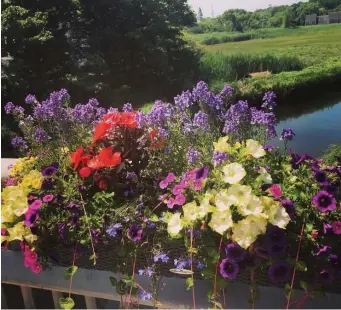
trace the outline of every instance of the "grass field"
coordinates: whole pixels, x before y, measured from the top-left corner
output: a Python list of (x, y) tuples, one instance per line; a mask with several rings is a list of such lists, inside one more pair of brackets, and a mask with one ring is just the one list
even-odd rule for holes
[[(328, 25), (321, 25), (301, 27), (294, 29), (265, 29), (257, 31), (267, 34), (269, 38), (227, 43), (212, 45), (199, 45), (205, 52), (211, 54), (209, 58), (211, 63), (216, 65), (211, 68), (218, 73), (210, 72), (212, 77), (219, 76), (219, 78), (215, 78), (208, 81), (214, 88), (219, 88), (225, 83), (231, 83), (235, 85), (237, 89), (237, 93), (242, 96), (251, 97), (259, 96), (262, 92), (273, 89), (284, 96), (297, 89), (309, 89), (309, 86), (314, 87), (324, 83), (335, 82), (336, 78), (341, 84), (341, 24), (332, 24)], [(226, 64), (220, 68), (215, 67), (219, 61), (212, 61), (212, 57), (216, 57), (220, 58), (224, 55), (236, 55), (240, 55), (234, 58), (240, 59), (243, 55), (247, 58), (257, 55), (274, 55), (280, 59), (284, 57), (291, 57), (299, 59), (304, 67), (297, 71), (283, 72), (283, 70), (272, 70), (279, 73), (261, 77), (237, 80), (229, 78), (230, 74), (223, 78), (222, 72)], [(197, 35), (187, 35), (187, 39), (199, 42), (213, 34), (199, 34)], [(225, 35), (228, 33), (215, 33), (214, 35)]]

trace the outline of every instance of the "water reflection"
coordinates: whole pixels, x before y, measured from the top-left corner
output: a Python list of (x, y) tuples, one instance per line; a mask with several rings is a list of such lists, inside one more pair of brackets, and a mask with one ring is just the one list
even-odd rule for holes
[[(339, 93), (339, 97), (332, 96), (325, 98), (324, 104), (321, 108), (321, 99), (308, 102), (303, 102), (299, 105), (293, 105), (292, 108), (286, 107), (287, 108), (282, 107), (280, 111), (279, 119), (282, 119), (277, 126), (277, 133), (280, 134), (283, 128), (292, 128), (296, 134), (293, 141), (290, 142), (289, 146), (294, 152), (303, 153), (308, 153), (314, 156), (320, 156), (330, 144), (341, 144), (341, 93)], [(283, 142), (273, 138), (269, 143), (279, 146), (283, 146)]]

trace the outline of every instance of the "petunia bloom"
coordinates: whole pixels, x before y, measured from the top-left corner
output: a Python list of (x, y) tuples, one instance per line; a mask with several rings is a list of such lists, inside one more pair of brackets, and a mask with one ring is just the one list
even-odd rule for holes
[(43, 202), (51, 202), (53, 200), (54, 196), (51, 194), (47, 194), (49, 195), (45, 195), (43, 198)]
[(278, 282), (282, 283), (287, 281), (289, 279), (290, 275), (291, 268), (289, 264), (287, 262), (283, 261), (278, 261), (271, 265), (268, 272), (270, 277), (273, 282)]
[(282, 195), (282, 191), (280, 186), (276, 184), (274, 184), (269, 188), (269, 192), (273, 195), (272, 196), (276, 198), (280, 198)]
[(312, 200), (312, 204), (318, 208), (322, 213), (332, 211), (336, 209), (336, 201), (334, 197), (326, 191), (322, 190), (323, 191), (320, 191), (314, 196)]
[(133, 224), (129, 229), (128, 232), (128, 236), (131, 240), (135, 242), (141, 240), (142, 238), (143, 231), (141, 227), (137, 226), (137, 224)]
[(341, 233), (341, 221), (335, 221), (331, 223), (334, 234), (340, 235)]
[(242, 261), (245, 255), (246, 251), (236, 243), (231, 243), (226, 246), (225, 250), (227, 258), (231, 261), (236, 262)]
[(223, 259), (220, 264), (220, 273), (223, 278), (235, 279), (237, 275), (239, 272), (239, 267), (237, 263), (230, 260), (231, 259), (225, 258), (227, 259)]

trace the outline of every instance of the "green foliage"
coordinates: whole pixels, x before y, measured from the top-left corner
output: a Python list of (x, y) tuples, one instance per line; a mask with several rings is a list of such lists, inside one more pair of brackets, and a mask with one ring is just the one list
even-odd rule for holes
[(116, 278), (112, 277), (109, 278), (109, 279), (112, 286), (115, 287), (116, 286), (118, 282)]
[(334, 145), (330, 145), (325, 152), (324, 151), (323, 158), (324, 160), (327, 165), (335, 165), (337, 162), (341, 157), (341, 144), (337, 145), (336, 144)]
[(186, 290), (189, 290), (193, 285), (193, 279), (191, 278), (187, 278), (186, 281)]
[(59, 298), (59, 303), (61, 308), (66, 310), (73, 309), (75, 305), (75, 303), (73, 299), (69, 297), (65, 298)]
[(291, 71), (304, 69), (302, 63), (296, 56), (278, 56), (271, 54), (260, 55), (244, 54), (238, 54), (226, 55), (222, 53), (207, 53), (201, 58), (200, 69), (202, 78), (209, 82), (216, 80), (224, 80), (225, 82), (229, 82), (240, 79), (246, 76), (250, 73), (255, 72), (270, 71), (273, 73), (278, 73), (284, 71)]

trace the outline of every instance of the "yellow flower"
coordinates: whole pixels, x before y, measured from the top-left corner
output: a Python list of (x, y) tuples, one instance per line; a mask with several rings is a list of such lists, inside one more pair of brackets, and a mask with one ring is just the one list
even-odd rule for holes
[(265, 184), (272, 184), (272, 178), (270, 174), (268, 173), (264, 167), (260, 167), (258, 171), (260, 175), (256, 178), (256, 180)]
[(69, 153), (69, 148), (67, 147), (62, 147), (61, 149), (61, 153), (64, 154), (64, 155)]
[(243, 205), (238, 205), (238, 212), (242, 215), (246, 216), (251, 215), (260, 215), (263, 211), (263, 207), (261, 203), (261, 200), (257, 197), (258, 196), (250, 195), (248, 200), (246, 200), (247, 203)]
[(259, 158), (264, 156), (266, 153), (261, 144), (257, 141), (250, 139), (249, 138), (246, 142), (246, 145), (242, 152), (245, 155), (250, 155), (255, 158)]
[(30, 229), (27, 227), (25, 227), (25, 231), (24, 238), (27, 242), (31, 244), (32, 243), (37, 240), (37, 235), (32, 234)]
[(25, 235), (27, 231), (24, 226), (23, 223), (24, 222), (18, 222), (14, 227), (10, 228), (7, 229), (9, 234), (8, 240), (10, 241), (15, 240), (23, 240), (23, 236)]
[(245, 177), (246, 173), (246, 172), (241, 164), (237, 163), (232, 163), (224, 166), (222, 170), (223, 174), (224, 174), (223, 179), (226, 183), (233, 184), (235, 184), (239, 182)]
[(237, 183), (230, 186), (227, 190), (227, 195), (229, 196), (229, 200), (235, 205), (246, 206), (249, 200), (250, 195), (251, 195), (252, 190), (251, 186), (241, 185)]
[(218, 141), (213, 143), (214, 147), (214, 151), (217, 152), (217, 151), (219, 152), (228, 153), (231, 148), (231, 146), (227, 143), (228, 139), (228, 136), (226, 136), (218, 139)]
[(13, 222), (16, 216), (15, 215), (11, 207), (6, 205), (3, 205), (1, 209), (1, 223), (9, 223)]
[(183, 219), (184, 221), (189, 223), (194, 221), (199, 218), (199, 213), (200, 211), (195, 201), (192, 201), (192, 202), (185, 204), (182, 209), (183, 209), (184, 216)]
[(168, 225), (167, 230), (170, 236), (175, 237), (177, 237), (179, 233), (183, 228), (184, 227), (183, 222), (181, 218), (181, 214), (179, 213), (175, 213), (169, 217), (168, 220)]
[(233, 203), (233, 201), (231, 201), (229, 196), (227, 192), (227, 190), (222, 190), (216, 194), (215, 199), (215, 205), (216, 205), (218, 210), (221, 211), (229, 210)]
[(208, 224), (211, 228), (212, 230), (217, 232), (222, 235), (230, 228), (233, 226), (232, 215), (230, 210), (220, 211), (217, 208), (212, 214), (211, 220), (209, 224)]
[(42, 184), (42, 180), (40, 179), (37, 179), (33, 180), (31, 184), (34, 189), (40, 189)]

